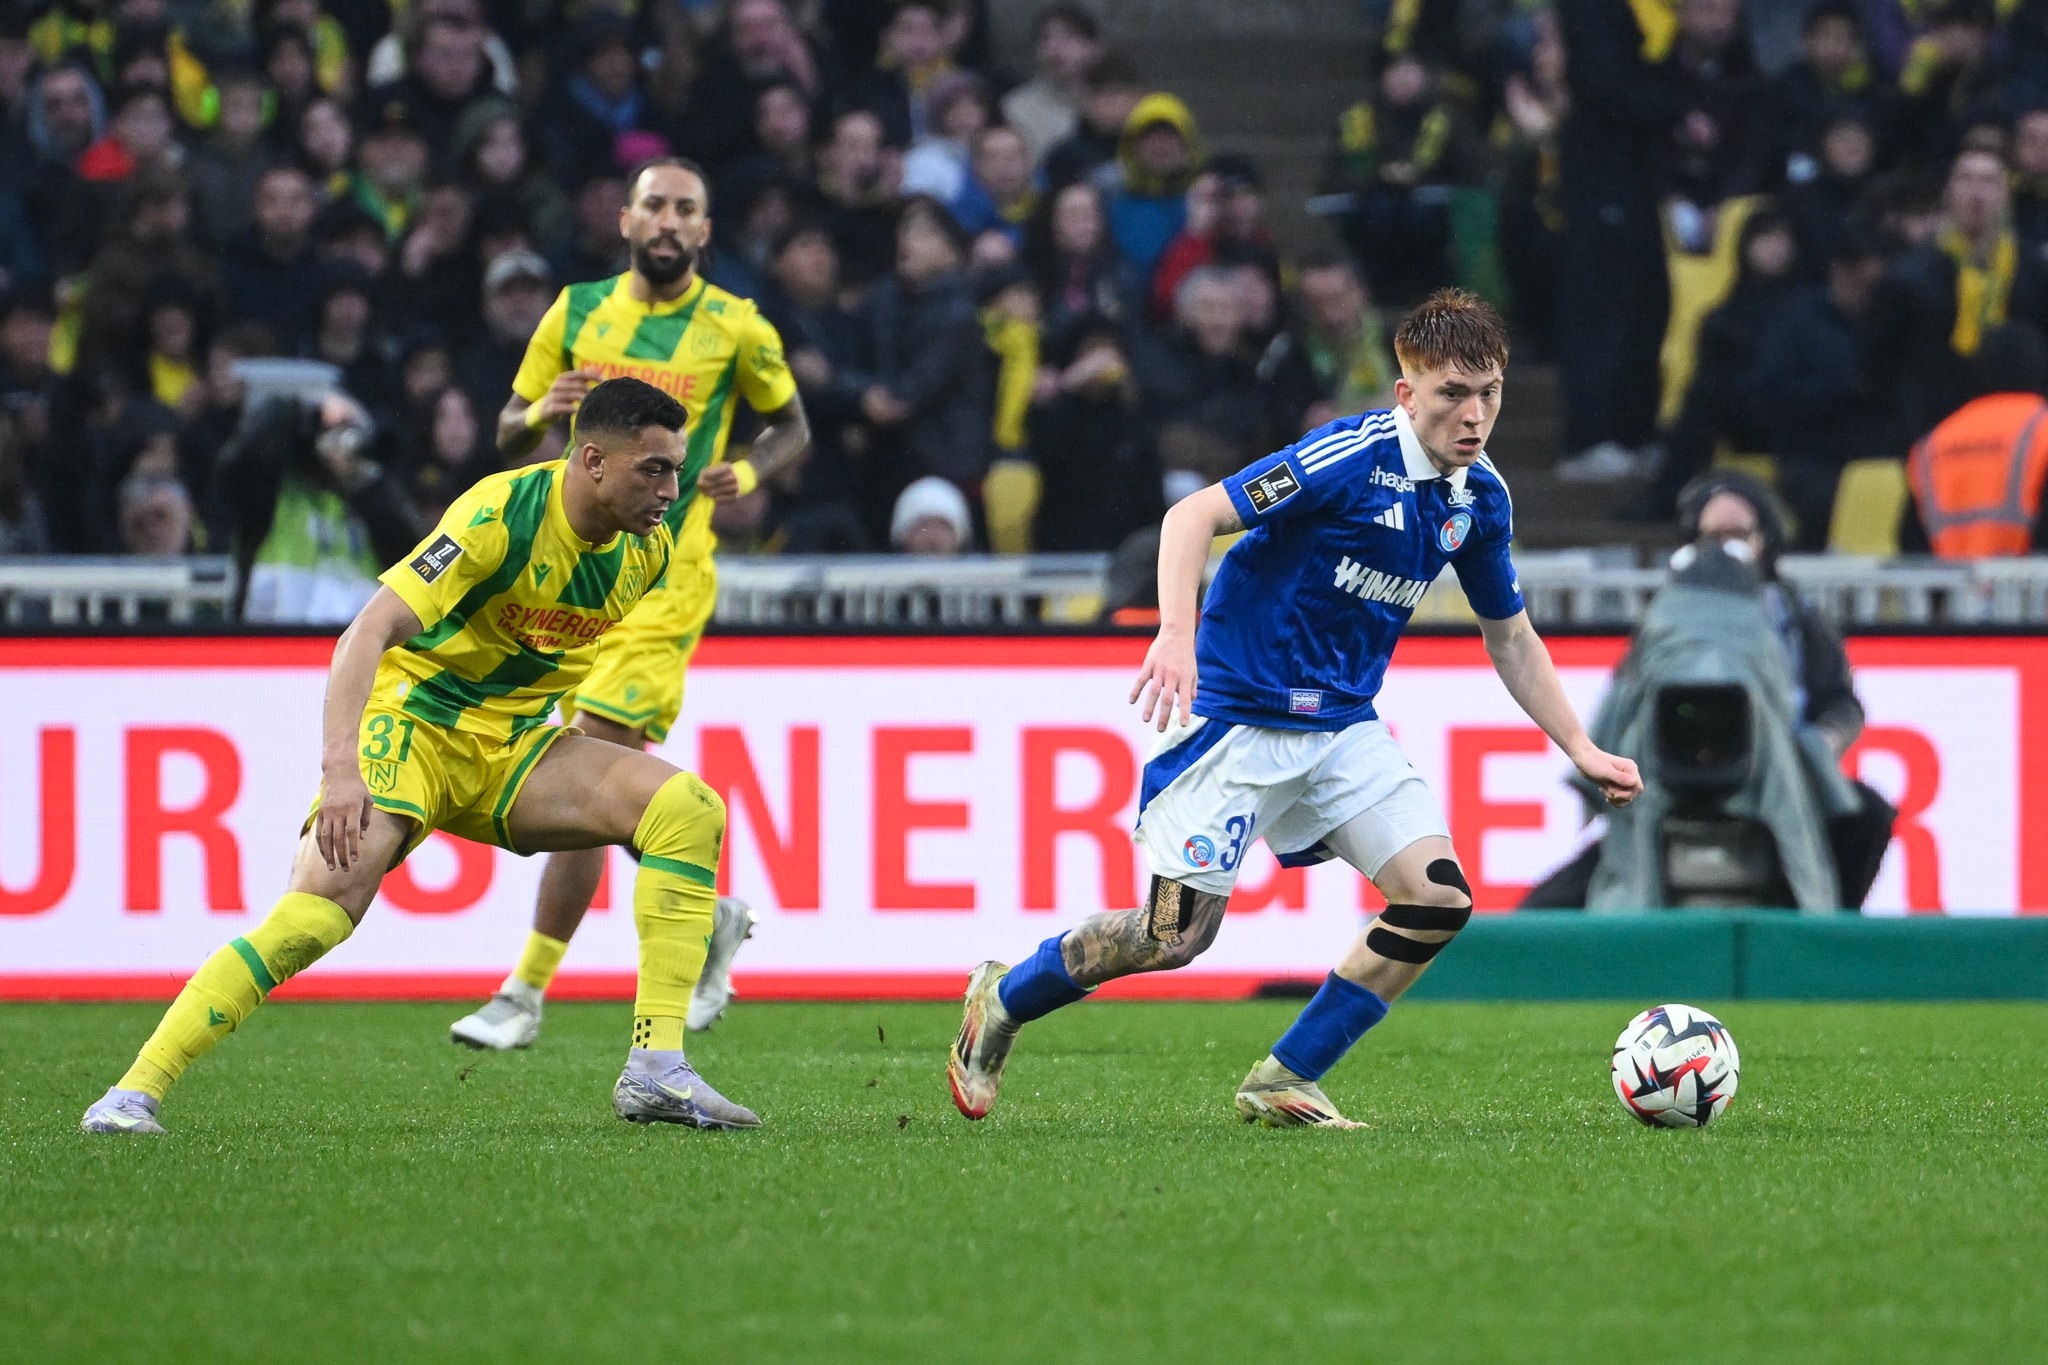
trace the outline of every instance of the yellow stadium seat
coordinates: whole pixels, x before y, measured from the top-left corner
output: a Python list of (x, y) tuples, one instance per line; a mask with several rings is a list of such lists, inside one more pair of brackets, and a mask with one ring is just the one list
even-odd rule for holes
[(1731, 451), (1724, 446), (1717, 450), (1713, 463), (1714, 468), (1736, 470), (1758, 479), (1775, 488), (1778, 481), (1778, 464), (1776, 458), (1768, 453)]
[(1832, 508), (1828, 542), (1831, 552), (1891, 557), (1898, 553), (1899, 527), (1909, 492), (1904, 461), (1896, 459), (1860, 459), (1845, 465)]
[(1029, 553), (1033, 548), (1033, 525), (1041, 498), (1042, 486), (1040, 472), (1035, 464), (1025, 460), (999, 459), (991, 464), (983, 483), (983, 502), (991, 550), (997, 553), (1012, 554)]
[(1695, 368), (1698, 333), (1705, 316), (1724, 302), (1734, 286), (1740, 269), (1739, 248), (1741, 232), (1749, 217), (1765, 199), (1759, 195), (1727, 199), (1720, 206), (1712, 249), (1703, 255), (1679, 250), (1666, 230), (1667, 267), (1670, 286), (1670, 312), (1660, 354), (1662, 378), (1659, 423), (1667, 426), (1676, 419)]

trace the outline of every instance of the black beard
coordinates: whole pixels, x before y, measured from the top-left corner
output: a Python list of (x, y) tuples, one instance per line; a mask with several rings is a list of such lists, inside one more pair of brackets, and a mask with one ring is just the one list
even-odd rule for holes
[(679, 254), (672, 262), (664, 262), (653, 258), (648, 249), (648, 244), (639, 244), (632, 247), (631, 256), (633, 268), (650, 282), (658, 286), (665, 286), (675, 283), (695, 268), (698, 255), (696, 251), (679, 244)]

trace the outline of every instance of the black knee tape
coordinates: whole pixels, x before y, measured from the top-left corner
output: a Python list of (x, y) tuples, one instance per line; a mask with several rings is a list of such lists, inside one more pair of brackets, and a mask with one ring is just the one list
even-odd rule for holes
[(1150, 939), (1169, 945), (1177, 945), (1186, 926), (1193, 893), (1181, 883), (1167, 878), (1155, 876), (1152, 881), (1145, 909), (1145, 932)]
[(1458, 864), (1450, 859), (1436, 859), (1427, 866), (1425, 875), (1432, 883), (1456, 889), (1470, 900), (1472, 892)]
[(1471, 907), (1389, 904), (1380, 915), (1381, 922), (1393, 928), (1428, 931), (1458, 932), (1466, 925), (1472, 913)]
[(1445, 944), (1439, 942), (1427, 943), (1375, 926), (1367, 934), (1366, 945), (1369, 950), (1391, 960), (1414, 965), (1428, 964), (1440, 951)]

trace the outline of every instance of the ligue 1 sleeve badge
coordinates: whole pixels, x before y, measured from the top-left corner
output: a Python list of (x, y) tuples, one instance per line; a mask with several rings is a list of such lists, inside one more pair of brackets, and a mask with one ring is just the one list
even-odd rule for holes
[(1438, 538), (1440, 547), (1445, 554), (1455, 554), (1469, 535), (1473, 521), (1471, 514), (1462, 510), (1453, 514), (1440, 528)]

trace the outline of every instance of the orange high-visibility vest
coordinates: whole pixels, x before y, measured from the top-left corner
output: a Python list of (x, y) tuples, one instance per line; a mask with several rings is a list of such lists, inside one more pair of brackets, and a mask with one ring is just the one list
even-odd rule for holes
[(2027, 555), (2032, 550), (2032, 528), (2040, 507), (2043, 476), (2048, 470), (2048, 401), (2029, 393), (1999, 393), (1977, 398), (1956, 411), (1913, 448), (1908, 473), (1924, 528), (1935, 554), (1943, 558)]

